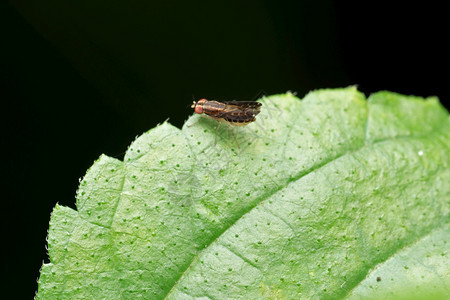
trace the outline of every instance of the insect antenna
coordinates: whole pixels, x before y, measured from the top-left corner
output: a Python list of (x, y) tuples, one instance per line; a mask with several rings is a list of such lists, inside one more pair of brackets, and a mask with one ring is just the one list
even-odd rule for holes
[[(197, 101), (195, 99), (194, 94), (192, 94), (192, 97), (194, 105), (195, 105)], [(193, 104), (189, 104), (185, 107), (188, 108), (194, 108), (192, 107), (193, 105)]]

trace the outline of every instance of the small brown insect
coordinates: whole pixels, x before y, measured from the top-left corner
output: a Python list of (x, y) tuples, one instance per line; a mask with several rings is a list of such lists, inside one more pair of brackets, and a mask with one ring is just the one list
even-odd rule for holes
[(253, 122), (256, 120), (255, 116), (260, 113), (261, 106), (262, 104), (258, 102), (248, 101), (236, 101), (220, 102), (214, 100), (210, 101), (206, 99), (201, 99), (198, 101), (194, 101), (191, 107), (194, 108), (195, 113), (200, 114), (204, 114), (211, 118), (219, 121), (219, 124), (216, 129), (217, 132), (223, 120), (228, 124), (236, 126), (243, 126)]
[(194, 101), (191, 107), (194, 108), (195, 112), (199, 114), (203, 113), (210, 117), (219, 121), (225, 121), (230, 124), (236, 126), (242, 126), (246, 125), (255, 121), (256, 115), (260, 113), (261, 103), (257, 102), (247, 101), (237, 101), (221, 102), (213, 100), (209, 101), (206, 99), (202, 99), (198, 101)]

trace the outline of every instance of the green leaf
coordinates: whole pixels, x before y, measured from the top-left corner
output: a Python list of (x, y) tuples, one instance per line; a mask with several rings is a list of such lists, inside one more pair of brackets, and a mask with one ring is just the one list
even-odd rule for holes
[(190, 118), (181, 131), (166, 122), (144, 134), (130, 145), (123, 162), (102, 155), (88, 171), (81, 183), (77, 195), (77, 211), (57, 205), (52, 213), (48, 241), (49, 263), (42, 266), (37, 299), (181, 299), (202, 298), (219, 299), (240, 298), (244, 299), (355, 298), (388, 293), (404, 282), (414, 286), (433, 283), (437, 288), (450, 286), (448, 249), (450, 197), (450, 118), (436, 98), (424, 99), (380, 91), (367, 99), (353, 87), (342, 89), (313, 91), (302, 100), (289, 93), (262, 99), (263, 108), (255, 123), (231, 129), (224, 126), (216, 132), (216, 122), (196, 115)]
[(415, 243), (398, 252), (372, 270), (368, 276), (349, 294), (348, 299), (448, 299), (450, 282), (450, 261), (448, 255), (448, 235), (449, 229), (448, 224), (431, 232)]

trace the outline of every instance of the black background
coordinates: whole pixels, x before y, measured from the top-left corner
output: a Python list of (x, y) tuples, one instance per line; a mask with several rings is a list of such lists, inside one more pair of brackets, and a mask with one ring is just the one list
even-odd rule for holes
[(29, 299), (34, 296), (41, 263), (47, 260), (45, 242), (51, 210), (57, 202), (74, 208), (78, 180), (101, 153), (120, 158), (133, 139), (168, 118), (178, 128), (193, 111), (188, 107), (194, 96), (224, 100), (254, 100), (263, 90), (267, 95), (289, 91), (297, 91), (300, 98), (311, 89), (341, 87), (355, 84), (367, 95), (382, 89), (422, 96), (437, 95), (448, 109), (449, 92), (447, 71), (449, 66), (448, 25), (443, 4), (437, 6), (431, 2), (393, 6), (392, 2), (304, 1), (279, 1), (259, 0), (237, 1), (71, 1), (52, 0), (43, 2), (19, 0), (0, 4), (1, 46), (0, 66), (3, 166), (1, 214), (2, 248), (7, 251), (1, 266), (2, 292), (11, 291), (16, 299)]

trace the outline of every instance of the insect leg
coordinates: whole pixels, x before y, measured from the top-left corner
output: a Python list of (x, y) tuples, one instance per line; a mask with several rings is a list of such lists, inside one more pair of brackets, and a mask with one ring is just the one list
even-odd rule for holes
[(240, 148), (239, 144), (237, 140), (236, 134), (232, 125), (227, 122), (226, 123), (228, 127), (231, 131), (234, 137), (236, 144), (238, 148), (239, 150)]
[(214, 145), (216, 145), (218, 133), (218, 131), (221, 125), (222, 121), (222, 119), (221, 119), (217, 122), (219, 122), (218, 126), (216, 128), (215, 140)]

